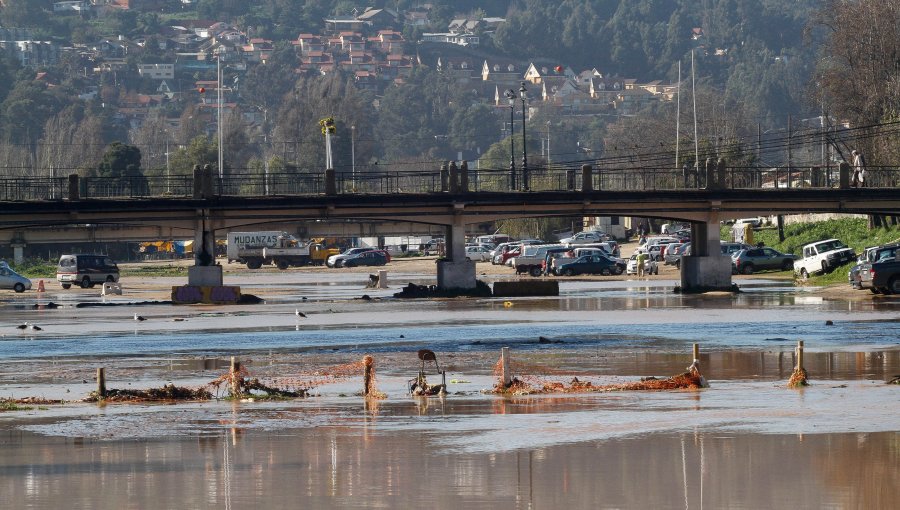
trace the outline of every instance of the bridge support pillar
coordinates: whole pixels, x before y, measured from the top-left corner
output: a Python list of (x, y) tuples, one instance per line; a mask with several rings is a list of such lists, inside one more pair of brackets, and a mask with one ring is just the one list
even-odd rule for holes
[(691, 228), (692, 232), (691, 245), (692, 254), (681, 259), (681, 292), (732, 291), (731, 258), (721, 254), (720, 235), (720, 228), (718, 220), (701, 223), (693, 223)]
[(437, 267), (437, 285), (440, 290), (468, 290), (476, 288), (476, 280), (475, 261), (467, 260), (465, 250), (465, 225), (461, 214), (456, 214), (453, 219), (453, 224), (447, 226), (445, 238), (446, 255), (444, 259), (438, 260)]
[(195, 235), (193, 246), (194, 260), (194, 266), (190, 267), (188, 273), (188, 285), (195, 286), (223, 286), (223, 268), (215, 263), (215, 232), (205, 212), (196, 220)]

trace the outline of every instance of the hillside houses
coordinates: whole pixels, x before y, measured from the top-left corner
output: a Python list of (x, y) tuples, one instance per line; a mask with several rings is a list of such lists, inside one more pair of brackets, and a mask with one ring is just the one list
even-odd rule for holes
[[(76, 96), (89, 101), (109, 84), (126, 83), (133, 89), (114, 98), (104, 94), (104, 102), (118, 108), (117, 117), (136, 126), (156, 108), (193, 105), (202, 112), (213, 113), (217, 110), (215, 72), (221, 67), (229, 84), (238, 83), (241, 74), (257, 66), (265, 66), (279, 47), (289, 42), (297, 56), (296, 74), (323, 75), (338, 72), (345, 73), (359, 89), (371, 91), (377, 96), (394, 83), (402, 83), (419, 64), (438, 70), (452, 86), (460, 87), (473, 102), (508, 108), (504, 92), (527, 82), (529, 109), (551, 108), (566, 114), (584, 115), (610, 111), (628, 115), (652, 101), (673, 99), (676, 87), (658, 80), (642, 83), (590, 69), (579, 72), (565, 66), (523, 62), (500, 57), (473, 57), (464, 47), (476, 46), (506, 21), (502, 18), (453, 18), (443, 34), (423, 34), (420, 41), (407, 41), (403, 28), (428, 26), (429, 8), (420, 6), (403, 13), (373, 7), (321, 20), (321, 30), (298, 34), (288, 42), (262, 37), (259, 31), (213, 19), (180, 19), (134, 39), (113, 34), (85, 43), (62, 47), (50, 42), (34, 41), (29, 30), (0, 27), (0, 49), (38, 72), (64, 58), (80, 71)], [(147, 12), (159, 3), (152, 0), (55, 1), (54, 10), (64, 15), (90, 10), (96, 15), (115, 9)], [(240, 108), (238, 92), (224, 86), (223, 107)], [(426, 45), (434, 60), (422, 63), (416, 43)], [(441, 44), (454, 45), (444, 57)], [(195, 93), (202, 87), (206, 94)]]

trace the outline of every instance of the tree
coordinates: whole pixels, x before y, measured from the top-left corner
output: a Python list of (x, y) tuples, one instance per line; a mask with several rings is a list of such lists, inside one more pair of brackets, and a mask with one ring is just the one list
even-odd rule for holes
[(138, 147), (131, 145), (127, 145), (120, 142), (113, 142), (106, 150), (97, 168), (97, 175), (101, 177), (111, 178), (132, 177), (141, 176), (141, 152)]

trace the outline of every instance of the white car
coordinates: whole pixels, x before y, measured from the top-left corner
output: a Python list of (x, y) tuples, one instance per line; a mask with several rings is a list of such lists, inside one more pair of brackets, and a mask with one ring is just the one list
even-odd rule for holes
[(466, 249), (466, 259), (474, 261), (486, 261), (491, 260), (490, 251), (486, 249), (482, 246), (467, 246)]
[[(626, 266), (626, 275), (632, 275), (637, 274), (637, 259), (638, 253), (634, 253), (629, 259)], [(658, 264), (656, 261), (648, 259), (645, 263), (646, 266), (645, 269), (646, 274), (658, 274)]]
[(603, 232), (595, 231), (583, 231), (571, 237), (562, 239), (561, 238), (560, 243), (569, 245), (580, 244), (590, 244), (603, 242), (610, 237)]
[(6, 262), (0, 262), (0, 289), (11, 289), (18, 293), (31, 289), (32, 285), (31, 281), (27, 278), (20, 275), (8, 266)]

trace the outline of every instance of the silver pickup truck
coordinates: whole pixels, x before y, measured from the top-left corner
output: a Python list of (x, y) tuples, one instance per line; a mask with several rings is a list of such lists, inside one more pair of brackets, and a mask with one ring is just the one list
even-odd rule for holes
[(525, 246), (521, 254), (511, 259), (510, 265), (515, 268), (517, 274), (529, 274), (536, 277), (541, 276), (544, 268), (543, 265), (545, 261), (548, 250), (560, 250), (564, 251), (568, 249), (565, 245), (559, 244), (546, 244), (542, 245), (535, 245)]

